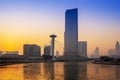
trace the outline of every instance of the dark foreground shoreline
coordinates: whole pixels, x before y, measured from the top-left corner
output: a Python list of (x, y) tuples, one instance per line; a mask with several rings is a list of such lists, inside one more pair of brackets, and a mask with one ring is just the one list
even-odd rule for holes
[(99, 64), (110, 65), (120, 65), (120, 62), (93, 62), (95, 61), (91, 62), (95, 64)]
[(51, 60), (0, 60), (0, 66), (3, 66), (16, 64), (29, 63), (34, 63), (47, 62), (83, 62), (92, 61), (90, 60), (53, 60), (55, 61)]
[(49, 58), (45, 59), (47, 58), (33, 59), (35, 58), (31, 59), (33, 58), (29, 59), (20, 58), (18, 59), (14, 59), (4, 58), (0, 60), (0, 66), (3, 66), (15, 64), (30, 63), (34, 63), (49, 62), (88, 62), (88, 61), (94, 64), (98, 64), (109, 65), (120, 65), (120, 60), (119, 59), (115, 59), (104, 56), (103, 57), (95, 59), (96, 58), (59, 58), (51, 59), (53, 58), (47, 59)]

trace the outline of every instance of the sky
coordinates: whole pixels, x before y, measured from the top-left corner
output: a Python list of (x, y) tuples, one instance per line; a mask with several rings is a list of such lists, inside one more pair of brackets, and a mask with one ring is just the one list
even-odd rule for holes
[(0, 0), (0, 50), (3, 51), (19, 51), (20, 54), (22, 54), (23, 48), (23, 44), (37, 44), (43, 48), (45, 45), (49, 44), (51, 39), (50, 39), (49, 35), (54, 34), (58, 35), (57, 36), (56, 40), (60, 43), (56, 43), (56, 50), (58, 50), (57, 45), (62, 47), (64, 43), (65, 20), (65, 12), (67, 9), (78, 8), (78, 29), (79, 34), (78, 35), (79, 41), (87, 41), (88, 45), (88, 55), (92, 54), (97, 46), (100, 48), (100, 52), (102, 55), (106, 54), (109, 48), (114, 48), (115, 46), (116, 41), (120, 41), (120, 0)]

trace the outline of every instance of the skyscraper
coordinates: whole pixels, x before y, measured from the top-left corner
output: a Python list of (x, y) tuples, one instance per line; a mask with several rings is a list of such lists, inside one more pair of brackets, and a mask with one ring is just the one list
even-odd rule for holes
[(120, 57), (120, 45), (118, 41), (117, 40), (115, 47), (115, 51), (116, 57)]
[(78, 52), (79, 56), (83, 57), (87, 57), (87, 41), (79, 41), (78, 44)]
[(78, 56), (78, 9), (76, 8), (74, 9), (72, 9), (66, 10), (65, 15), (65, 25), (64, 40), (64, 56), (67, 56), (65, 57), (70, 56), (74, 56), (72, 57), (77, 56)]
[(94, 58), (99, 58), (99, 47), (96, 47), (94, 53)]
[(41, 50), (40, 46), (39, 46), (35, 44), (24, 44), (23, 48), (23, 52), (24, 56), (28, 58), (31, 57), (40, 57), (41, 55)]
[(50, 56), (50, 54), (51, 46), (45, 46), (44, 49), (44, 55), (46, 55)]

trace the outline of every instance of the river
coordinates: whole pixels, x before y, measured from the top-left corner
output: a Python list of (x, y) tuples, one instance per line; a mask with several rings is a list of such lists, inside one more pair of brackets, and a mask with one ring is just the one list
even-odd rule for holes
[(0, 67), (0, 80), (120, 80), (120, 65), (106, 65), (98, 64), (94, 64), (90, 62), (43, 62), (39, 63), (32, 63), (18, 64), (3, 66)]

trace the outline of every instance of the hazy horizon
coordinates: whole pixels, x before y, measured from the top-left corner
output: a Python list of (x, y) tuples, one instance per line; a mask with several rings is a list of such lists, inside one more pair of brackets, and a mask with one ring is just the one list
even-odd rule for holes
[(78, 34), (79, 32), (78, 37), (79, 41), (87, 41), (88, 45), (88, 54), (90, 55), (97, 46), (100, 48), (100, 53), (104, 54), (107, 53), (108, 49), (116, 47), (115, 46), (116, 41), (120, 41), (119, 35), (120, 33), (120, 1), (116, 0), (67, 0), (0, 0), (0, 40), (0, 50), (3, 51), (16, 50), (22, 53), (23, 45), (24, 44), (37, 44), (43, 48), (44, 45), (51, 40), (48, 35), (54, 34), (58, 35), (57, 36), (56, 40), (61, 42), (62, 44), (64, 41), (65, 21), (65, 11), (68, 9), (78, 8)]

